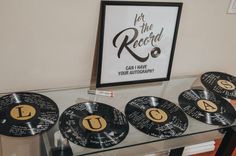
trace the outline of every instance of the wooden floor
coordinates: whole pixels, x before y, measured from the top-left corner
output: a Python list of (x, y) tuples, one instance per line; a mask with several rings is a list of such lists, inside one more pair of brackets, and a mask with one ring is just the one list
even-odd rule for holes
[(236, 106), (236, 100), (231, 100), (230, 102), (234, 105)]

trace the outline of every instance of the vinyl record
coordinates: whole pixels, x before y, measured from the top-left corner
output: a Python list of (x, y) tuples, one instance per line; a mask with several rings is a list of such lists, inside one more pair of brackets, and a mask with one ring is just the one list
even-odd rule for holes
[(63, 112), (59, 120), (59, 128), (62, 136), (75, 144), (85, 147), (92, 148), (105, 148), (113, 146), (121, 142), (126, 137), (128, 133), (129, 127), (128, 123), (124, 115), (120, 111), (115, 108), (105, 104), (97, 102), (86, 102), (82, 103), (79, 103), (70, 107)]
[(200, 121), (208, 124), (217, 125), (230, 125), (234, 122), (235, 116), (235, 111), (233, 107), (230, 103), (220, 96), (215, 94), (214, 93), (209, 91), (201, 90), (193, 89), (195, 90), (187, 90), (181, 93), (179, 97), (179, 104), (184, 111), (186, 113), (192, 117)]
[(217, 72), (209, 72), (202, 74), (201, 79), (202, 84), (209, 90), (223, 97), (231, 99), (236, 99), (236, 77), (233, 76), (225, 73)]
[(58, 108), (55, 102), (43, 95), (35, 93), (27, 92), (19, 92), (6, 95), (0, 98), (0, 134), (8, 136), (20, 137), (31, 136), (41, 133), (48, 130), (57, 122), (59, 114)]
[(146, 134), (157, 137), (162, 138), (168, 138), (172, 137), (179, 136), (187, 129), (188, 125), (188, 120), (186, 116), (182, 110), (177, 106), (173, 103), (167, 100), (158, 97), (146, 96), (141, 96), (143, 97), (138, 97), (128, 102), (125, 108), (125, 114), (127, 118), (127, 119), (134, 127), (143, 132)]

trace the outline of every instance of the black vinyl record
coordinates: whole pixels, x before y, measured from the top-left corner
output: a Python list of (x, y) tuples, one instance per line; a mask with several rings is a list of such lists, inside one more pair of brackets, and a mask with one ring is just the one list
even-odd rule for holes
[(143, 97), (138, 97), (128, 102), (125, 108), (125, 114), (127, 118), (127, 119), (134, 127), (143, 132), (146, 134), (157, 137), (162, 138), (167, 138), (179, 136), (187, 129), (188, 125), (188, 120), (186, 116), (182, 110), (177, 106), (173, 103), (167, 100), (158, 97), (148, 96), (141, 96)]
[(35, 93), (27, 92), (19, 92), (6, 95), (0, 98), (0, 134), (8, 136), (19, 137), (32, 136), (43, 132), (48, 130), (57, 122), (59, 115), (59, 111), (56, 103), (47, 97), (43, 95)]
[(233, 107), (230, 103), (220, 96), (215, 94), (212, 92), (204, 90), (192, 89), (194, 90), (187, 90), (181, 93), (179, 97), (179, 104), (184, 111), (186, 113), (195, 119), (208, 124), (217, 125), (230, 125), (234, 122), (235, 116), (235, 111)]
[(236, 77), (233, 76), (225, 73), (219, 72), (207, 72), (203, 74), (202, 73), (201, 80), (202, 84), (209, 90), (223, 97), (231, 99), (236, 99)]
[(105, 104), (97, 102), (85, 102), (83, 103), (79, 103), (72, 106), (66, 109), (62, 114), (59, 120), (59, 128), (62, 136), (75, 144), (85, 147), (92, 148), (105, 148), (113, 146), (119, 143), (124, 140), (128, 133), (129, 127), (128, 122), (122, 112), (121, 112), (115, 108)]

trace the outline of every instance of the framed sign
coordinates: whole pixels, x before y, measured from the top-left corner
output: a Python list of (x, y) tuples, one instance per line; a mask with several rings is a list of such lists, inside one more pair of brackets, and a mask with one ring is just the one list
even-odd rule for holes
[(169, 80), (170, 76), (175, 47), (178, 28), (182, 7), (182, 3), (151, 2), (138, 2), (116, 1), (101, 1), (101, 20), (99, 44), (99, 52), (97, 75), (96, 88), (109, 86), (122, 85)]

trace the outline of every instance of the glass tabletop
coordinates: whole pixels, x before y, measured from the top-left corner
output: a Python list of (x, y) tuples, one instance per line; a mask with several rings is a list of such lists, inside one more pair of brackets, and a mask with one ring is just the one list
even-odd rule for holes
[[(80, 88), (68, 89), (49, 91), (39, 92), (42, 94), (47, 96), (56, 102), (59, 108), (61, 114), (64, 110), (73, 105), (81, 102), (92, 101), (104, 103), (114, 107), (124, 113), (125, 105), (131, 100), (137, 97), (142, 96), (151, 96), (160, 97), (168, 100), (174, 103), (178, 106), (178, 98), (181, 92), (191, 88), (198, 77), (196, 76), (189, 76), (185, 77), (174, 78), (169, 81), (167, 81), (160, 83), (156, 83), (118, 88), (113, 88), (112, 91), (115, 95), (112, 97), (103, 96), (88, 94), (89, 88)], [(95, 149), (83, 147), (66, 140), (62, 137), (57, 123), (53, 128), (47, 132), (43, 134), (43, 140), (45, 144), (46, 151), (49, 153), (52, 149), (56, 149), (71, 148), (73, 155), (83, 155), (90, 154), (107, 151), (141, 145), (144, 144), (163, 141), (182, 140), (186, 138), (188, 140), (188, 144), (191, 144), (191, 136), (199, 134), (211, 132), (229, 127), (236, 125), (235, 120), (232, 125), (228, 126), (219, 126), (211, 125), (198, 121), (187, 115), (188, 121), (188, 127), (186, 131), (180, 136), (176, 138), (166, 139), (161, 139), (156, 137), (150, 136), (138, 130), (129, 123), (129, 131), (127, 137), (123, 141), (116, 145), (108, 148), (100, 149)], [(170, 146), (173, 148), (184, 146), (184, 144), (180, 144), (175, 141), (177, 143)]]

